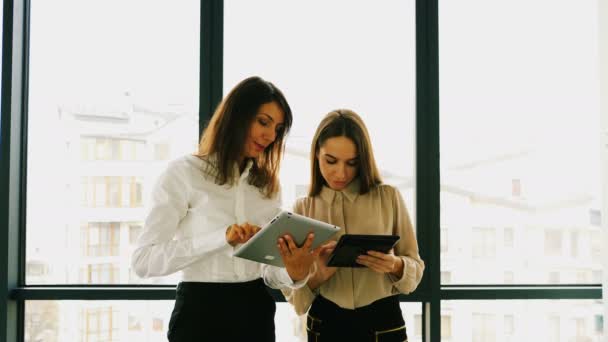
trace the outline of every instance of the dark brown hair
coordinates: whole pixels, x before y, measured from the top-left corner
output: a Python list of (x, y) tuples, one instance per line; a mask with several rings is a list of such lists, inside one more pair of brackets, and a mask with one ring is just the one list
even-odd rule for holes
[(331, 112), (326, 115), (319, 125), (314, 136), (311, 148), (311, 182), (309, 192), (309, 196), (314, 196), (320, 193), (325, 181), (321, 173), (317, 156), (321, 148), (327, 139), (331, 138), (344, 136), (352, 140), (356, 147), (358, 160), (358, 176), (360, 183), (359, 194), (365, 194), (372, 188), (382, 183), (382, 181), (375, 160), (368, 131), (362, 119), (353, 111), (346, 109), (339, 109)]
[(278, 175), (286, 136), (292, 124), (292, 113), (289, 105), (282, 92), (272, 83), (254, 75), (238, 83), (219, 104), (201, 138), (197, 155), (201, 157), (213, 155), (217, 158), (217, 172), (215, 180), (217, 184), (232, 184), (236, 178), (234, 166), (244, 154), (245, 143), (249, 129), (262, 105), (275, 101), (284, 113), (284, 127), (277, 132), (276, 139), (253, 161), (248, 180), (249, 184), (256, 186), (269, 198), (279, 191), (279, 184)]

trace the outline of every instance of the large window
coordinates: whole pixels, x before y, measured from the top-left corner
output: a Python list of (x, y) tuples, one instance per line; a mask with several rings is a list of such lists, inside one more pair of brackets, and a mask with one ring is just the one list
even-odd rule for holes
[(441, 221), (448, 231), (447, 249), (442, 249), (442, 271), (450, 271), (452, 284), (486, 284), (519, 283), (588, 284), (593, 282), (593, 274), (601, 271), (602, 265), (593, 255), (596, 234), (601, 231), (597, 214), (601, 207), (601, 186), (606, 176), (600, 173), (600, 122), (598, 1), (487, 1), (440, 2), (440, 70)]
[(603, 335), (603, 328), (598, 321), (602, 315), (602, 309), (601, 301), (581, 300), (528, 300), (494, 301), (444, 301), (442, 305), (442, 317), (449, 317), (451, 321), (452, 333), (451, 338), (443, 338), (442, 341), (473, 341), (486, 342), (529, 341), (533, 340), (557, 342), (562, 341), (582, 342), (587, 341), (600, 341)]
[[(130, 255), (134, 241), (132, 223), (143, 221), (145, 204), (154, 181), (168, 160), (195, 150), (198, 138), (199, 40), (199, 4), (192, 2), (178, 4), (166, 1), (152, 3), (135, 0), (86, 3), (58, 0), (59, 1), (31, 1), (31, 24), (29, 92), (26, 259), (26, 265), (45, 270), (26, 276), (26, 282), (40, 284), (116, 284), (137, 281), (130, 276)], [(156, 282), (174, 280), (157, 278)]]
[(25, 341), (41, 341), (50, 342), (73, 341), (146, 341), (150, 342), (161, 341), (166, 341), (166, 328), (170, 317), (173, 301), (27, 301), (25, 307)]
[[(88, 3), (73, 1), (31, 1), (31, 24), (29, 92), (26, 258), (26, 284), (110, 284), (143, 283), (130, 269), (130, 255), (141, 229), (146, 202), (154, 181), (168, 160), (195, 150), (198, 138), (199, 59), (200, 5), (195, 2), (180, 3), (130, 0)], [(170, 310), (165, 302), (51, 301), (30, 301), (25, 304), (25, 341), (164, 341)], [(175, 277), (145, 280), (149, 283), (175, 283)]]

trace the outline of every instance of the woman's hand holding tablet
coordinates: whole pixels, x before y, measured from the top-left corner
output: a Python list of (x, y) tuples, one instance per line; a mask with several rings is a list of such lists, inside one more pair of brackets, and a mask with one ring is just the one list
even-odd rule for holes
[(374, 251), (386, 254), (392, 249), (399, 240), (399, 236), (393, 235), (366, 235), (346, 234), (341, 236), (334, 250), (327, 263), (327, 266), (336, 267), (365, 267), (368, 265), (364, 265), (357, 262), (357, 258), (361, 255), (367, 255), (368, 251)]
[(314, 239), (309, 250), (313, 250), (325, 242), (341, 229), (334, 225), (307, 217), (286, 211), (283, 211), (274, 218), (250, 239), (233, 253), (235, 256), (263, 263), (281, 267), (285, 267), (277, 243), (279, 239), (287, 235), (293, 240), (294, 246), (303, 246), (309, 233), (314, 233)]

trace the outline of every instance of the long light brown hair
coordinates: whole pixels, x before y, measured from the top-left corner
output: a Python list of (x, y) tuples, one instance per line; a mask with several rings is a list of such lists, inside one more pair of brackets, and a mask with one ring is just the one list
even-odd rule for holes
[(329, 138), (344, 136), (352, 140), (356, 147), (358, 160), (358, 176), (360, 183), (359, 193), (364, 194), (370, 191), (370, 189), (382, 183), (381, 177), (376, 164), (368, 131), (363, 121), (360, 116), (351, 110), (345, 109), (340, 109), (329, 112), (320, 123), (317, 129), (312, 142), (310, 155), (311, 161), (311, 181), (309, 191), (309, 196), (315, 196), (320, 193), (322, 186), (326, 183), (321, 173), (318, 158), (319, 150)]
[(237, 176), (234, 166), (245, 153), (245, 143), (250, 127), (253, 123), (260, 107), (265, 103), (276, 102), (284, 113), (284, 127), (277, 132), (276, 139), (253, 161), (248, 180), (249, 184), (256, 186), (266, 197), (270, 198), (279, 191), (279, 184), (278, 175), (280, 168), (280, 164), (285, 146), (285, 138), (292, 124), (292, 114), (291, 109), (284, 95), (274, 84), (254, 75), (238, 83), (219, 104), (201, 138), (197, 155), (201, 157), (214, 155), (216, 159), (216, 183), (222, 185), (227, 183), (232, 185)]

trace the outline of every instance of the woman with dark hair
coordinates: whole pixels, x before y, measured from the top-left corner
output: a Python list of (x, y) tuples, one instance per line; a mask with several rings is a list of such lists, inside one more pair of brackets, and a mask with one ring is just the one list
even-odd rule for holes
[(326, 266), (327, 260), (335, 245), (335, 241), (325, 244), (315, 263), (316, 269), (303, 288), (295, 289), (284, 289), (283, 293), (299, 315), (307, 313), (307, 332), (309, 341), (407, 341), (407, 335), (398, 297), (399, 293), (408, 294), (416, 289), (423, 275), (424, 264), (419, 255), (416, 237), (404, 202), (397, 188), (383, 184), (375, 161), (368, 132), (362, 119), (352, 111), (343, 109), (330, 112), (319, 125), (313, 139), (310, 153), (311, 163), (311, 182), (308, 196), (297, 200), (293, 210), (297, 213), (342, 227), (336, 238), (344, 234), (376, 234), (397, 235), (401, 237), (394, 249), (388, 253), (369, 251), (356, 260), (363, 268), (338, 268)]
[(181, 281), (177, 286), (176, 300), (167, 335), (170, 341), (275, 341), (274, 324), (275, 302), (266, 289), (266, 285), (275, 288), (297, 288), (305, 285), (315, 254), (309, 250), (314, 237), (310, 234), (302, 247), (298, 248), (288, 235), (278, 242), (282, 251), (289, 249), (292, 253), (282, 255), (285, 268), (272, 267), (231, 256), (235, 247), (247, 241), (280, 210), (280, 188), (278, 176), (286, 135), (292, 124), (291, 110), (282, 92), (271, 83), (258, 77), (250, 77), (237, 84), (219, 105), (201, 139), (198, 152), (172, 161), (157, 182), (152, 194), (151, 207), (132, 259), (132, 266), (139, 277), (163, 276), (181, 271)]

